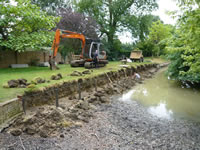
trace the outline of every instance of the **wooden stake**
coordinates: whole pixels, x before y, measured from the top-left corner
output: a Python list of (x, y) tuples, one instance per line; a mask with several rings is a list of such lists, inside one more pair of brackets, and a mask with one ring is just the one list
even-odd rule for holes
[(80, 101), (81, 99), (81, 85), (79, 81), (78, 80), (78, 85), (77, 83), (78, 87), (79, 99)]
[(59, 107), (58, 96), (58, 88), (55, 89), (56, 99), (56, 107)]

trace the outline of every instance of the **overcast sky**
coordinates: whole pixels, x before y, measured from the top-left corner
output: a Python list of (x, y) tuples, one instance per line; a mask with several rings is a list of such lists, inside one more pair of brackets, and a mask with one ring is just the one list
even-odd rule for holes
[(168, 12), (166, 11), (171, 11), (178, 10), (178, 6), (177, 8), (176, 3), (174, 0), (158, 0), (159, 8), (158, 10), (153, 12), (153, 13), (151, 14), (160, 16), (161, 20), (163, 20), (165, 24), (175, 24), (176, 22), (176, 20), (171, 18), (170, 16), (166, 14)]
[[(171, 11), (178, 10), (178, 6), (177, 8), (176, 3), (174, 0), (157, 0), (159, 7), (159, 9), (151, 13), (154, 15), (155, 15), (159, 16), (162, 21), (166, 24), (173, 24), (173, 26), (176, 22), (176, 20), (171, 17), (168, 14), (167, 16), (167, 11)], [(127, 42), (129, 43), (133, 41), (133, 38), (131, 37), (131, 33), (127, 32), (122, 33), (119, 37), (121, 42), (125, 43)]]

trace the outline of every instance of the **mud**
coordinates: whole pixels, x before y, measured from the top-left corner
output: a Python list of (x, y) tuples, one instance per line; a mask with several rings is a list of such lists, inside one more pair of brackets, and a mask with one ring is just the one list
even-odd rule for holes
[(0, 136), (0, 140), (1, 150), (7, 149), (22, 150), (24, 145), (26, 150), (33, 149), (50, 149), (54, 150), (89, 149), (128, 149), (132, 150), (137, 149), (143, 150), (150, 149), (148, 150), (155, 149), (169, 150), (174, 149), (183, 149), (187, 150), (192, 149), (200, 149), (200, 124), (198, 123), (178, 119), (176, 120), (162, 120), (148, 113), (146, 109), (135, 101), (131, 102), (124, 102), (119, 100), (118, 97), (113, 97), (110, 104), (104, 104), (97, 106), (97, 109), (93, 113), (93, 117), (89, 119), (89, 123), (83, 123), (82, 126), (79, 126), (61, 130), (59, 135), (55, 137), (51, 138), (44, 138), (31, 136), (27, 136), (26, 134), (21, 135), (21, 137), (17, 136), (13, 136), (7, 133), (2, 133)]
[[(52, 105), (39, 106), (29, 110), (26, 115), (20, 116), (9, 128), (5, 129), (3, 133), (0, 134), (0, 150), (9, 149), (17, 150), (24, 149), (52, 149), (57, 150), (61, 149), (65, 150), (70, 149), (200, 149), (200, 124), (186, 120), (181, 119), (167, 120), (162, 120), (148, 113), (146, 109), (135, 101), (131, 101), (125, 102), (120, 100), (120, 95), (125, 92), (136, 84), (141, 84), (144, 78), (150, 78), (158, 70), (153, 68), (145, 71), (139, 71), (142, 78), (141, 80), (137, 81), (131, 76), (127, 76), (127, 74), (122, 72), (124, 78), (120, 80), (109, 80), (108, 84), (97, 88), (97, 91), (90, 89), (82, 93), (82, 99), (78, 100), (78, 93), (59, 100), (59, 109)], [(18, 136), (13, 136), (15, 134)]]

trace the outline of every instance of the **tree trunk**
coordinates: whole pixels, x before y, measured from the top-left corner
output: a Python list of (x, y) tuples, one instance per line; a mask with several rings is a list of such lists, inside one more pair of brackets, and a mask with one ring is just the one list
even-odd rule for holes
[(113, 52), (114, 50), (114, 34), (110, 33), (106, 36), (108, 37), (108, 42), (110, 47), (110, 51)]
[(19, 52), (15, 51), (15, 61), (17, 65), (18, 63), (18, 53)]

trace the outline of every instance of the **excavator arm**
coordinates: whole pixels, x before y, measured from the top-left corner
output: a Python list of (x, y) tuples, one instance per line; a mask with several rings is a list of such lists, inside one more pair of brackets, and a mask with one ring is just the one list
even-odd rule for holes
[(62, 38), (66, 38), (79, 39), (82, 41), (82, 52), (80, 57), (83, 58), (83, 55), (86, 42), (85, 37), (83, 34), (81, 34), (74, 32), (66, 30), (63, 30), (57, 29), (55, 35), (54, 40), (52, 45), (53, 55), (54, 59), (56, 57), (59, 47), (60, 41)]

